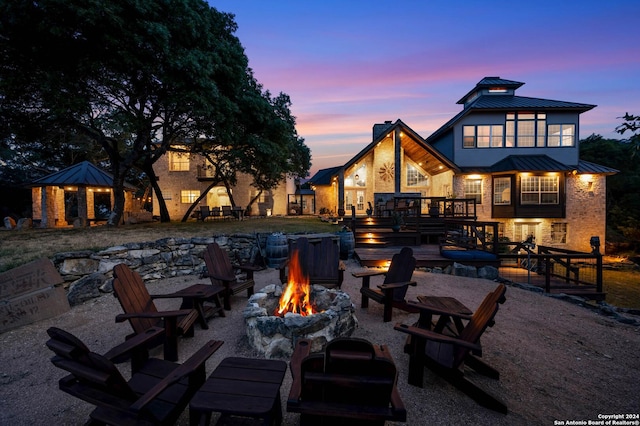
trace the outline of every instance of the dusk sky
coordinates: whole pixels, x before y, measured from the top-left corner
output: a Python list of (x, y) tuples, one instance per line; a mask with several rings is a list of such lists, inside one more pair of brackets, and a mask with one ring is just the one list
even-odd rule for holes
[(342, 165), (372, 141), (372, 124), (400, 119), (423, 137), (427, 137), (462, 109), (456, 102), (487, 75), (527, 83), (517, 91), (517, 95), (598, 105), (595, 109), (581, 115), (580, 139), (595, 133), (608, 138), (624, 138), (615, 131), (625, 113), (640, 115), (640, 32), (637, 0), (548, 0), (526, 1), (345, 0), (339, 1), (209, 0), (210, 4), (221, 11), (234, 14), (238, 27), (237, 33), (258, 81), (275, 96), (282, 91), (291, 97), (293, 114), (297, 119), (297, 131), (312, 152), (311, 176), (319, 169)]

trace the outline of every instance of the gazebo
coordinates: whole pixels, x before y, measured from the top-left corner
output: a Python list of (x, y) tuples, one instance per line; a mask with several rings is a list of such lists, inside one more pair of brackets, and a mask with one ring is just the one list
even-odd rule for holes
[[(113, 176), (89, 162), (84, 161), (32, 182), (32, 209), (34, 222), (40, 221), (41, 228), (69, 226), (67, 225), (84, 226), (101, 219), (100, 211), (106, 212), (111, 210), (114, 202), (112, 189), (113, 183)], [(133, 206), (133, 194), (136, 189), (133, 185), (125, 183), (125, 203), (124, 212), (131, 211)]]

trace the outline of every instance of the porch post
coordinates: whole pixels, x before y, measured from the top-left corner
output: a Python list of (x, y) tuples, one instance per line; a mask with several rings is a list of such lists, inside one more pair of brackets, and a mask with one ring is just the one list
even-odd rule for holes
[(337, 211), (339, 216), (344, 216), (345, 212), (344, 191), (344, 169), (340, 169), (338, 176), (338, 202)]
[(394, 190), (396, 194), (400, 194), (401, 190), (402, 162), (401, 141), (401, 132), (400, 128), (396, 128), (394, 134), (394, 160), (395, 164), (394, 169)]

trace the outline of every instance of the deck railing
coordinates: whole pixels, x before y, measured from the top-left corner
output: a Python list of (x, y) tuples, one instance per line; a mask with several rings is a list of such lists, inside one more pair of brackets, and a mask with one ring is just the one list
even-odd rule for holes
[(537, 246), (537, 253), (520, 250), (512, 251), (517, 248), (518, 244), (508, 243), (501, 246), (514, 248), (506, 253), (499, 253), (502, 268), (501, 275), (508, 275), (504, 277), (510, 280), (508, 268), (514, 268), (513, 275), (519, 269), (519, 276), (523, 270), (527, 270), (527, 274), (534, 274), (544, 279), (544, 291), (550, 293), (552, 288), (574, 288), (578, 285), (593, 288), (597, 293), (601, 293), (603, 289), (603, 278), (602, 271), (603, 267), (602, 254), (598, 252), (586, 253), (545, 246)]

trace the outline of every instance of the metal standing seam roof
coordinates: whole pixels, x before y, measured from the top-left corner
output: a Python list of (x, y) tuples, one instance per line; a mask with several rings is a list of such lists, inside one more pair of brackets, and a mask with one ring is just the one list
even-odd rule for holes
[(589, 162), (584, 160), (579, 160), (577, 167), (577, 172), (581, 174), (601, 174), (610, 175), (614, 174), (619, 173), (619, 170)]
[(573, 168), (555, 160), (546, 155), (510, 155), (499, 161), (491, 166), (490, 169), (493, 173), (512, 171), (529, 171), (533, 172), (542, 171), (547, 171), (564, 172), (573, 170)]
[(337, 166), (332, 168), (322, 169), (315, 173), (313, 177), (308, 180), (311, 184), (318, 185), (327, 185), (331, 184), (331, 178), (337, 174), (338, 174), (342, 166)]
[[(67, 185), (76, 186), (113, 187), (113, 175), (99, 168), (88, 161), (84, 161), (39, 179), (33, 182), (31, 186), (63, 186)], [(125, 183), (125, 189), (130, 190), (136, 190), (137, 188), (129, 183)]]

